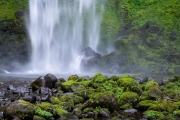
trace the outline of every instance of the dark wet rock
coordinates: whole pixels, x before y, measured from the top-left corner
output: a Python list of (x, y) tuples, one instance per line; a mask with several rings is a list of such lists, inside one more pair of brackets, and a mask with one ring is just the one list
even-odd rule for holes
[(44, 101), (48, 101), (50, 99), (50, 95), (41, 95), (41, 100)]
[(82, 112), (81, 108), (75, 108), (72, 113), (79, 118), (81, 116)]
[(4, 118), (8, 120), (11, 120), (15, 118), (15, 116), (16, 116), (22, 120), (32, 120), (34, 115), (34, 108), (31, 106), (26, 104), (15, 102), (16, 103), (11, 103), (5, 110), (3, 114), (4, 114)]
[(39, 89), (39, 93), (42, 95), (48, 95), (52, 96), (52, 90), (46, 87), (42, 87)]
[(40, 87), (44, 86), (44, 77), (42, 76), (40, 77), (31, 83), (32, 89), (34, 91), (38, 90)]
[(20, 99), (27, 101), (31, 103), (35, 103), (36, 101), (36, 96), (28, 95), (29, 96), (25, 96)]
[(63, 115), (59, 118), (56, 120), (79, 120), (77, 117), (71, 114), (65, 114)]
[(83, 79), (89, 80), (92, 79), (88, 76), (83, 76), (78, 78)]
[(25, 94), (23, 93), (28, 93), (29, 91), (27, 87), (21, 86), (19, 86), (13, 90), (13, 93), (17, 94), (20, 93)]
[(59, 78), (57, 81), (62, 82), (60, 83), (65, 82), (67, 81), (63, 78)]
[(102, 61), (101, 55), (97, 53), (89, 47), (88, 47), (84, 49), (83, 50), (81, 56), (81, 61), (80, 66), (82, 71), (92, 71), (100, 68)]
[(44, 77), (45, 81), (45, 87), (47, 87), (51, 89), (55, 87), (55, 83), (57, 82), (57, 78), (53, 75), (52, 74), (48, 74)]
[(95, 118), (95, 113), (91, 111), (88, 112), (81, 115), (82, 118)]
[(0, 120), (3, 120), (3, 112), (0, 111)]
[(31, 83), (31, 84), (33, 91), (35, 91), (39, 89), (41, 87), (47, 87), (51, 89), (55, 87), (55, 83), (57, 82), (57, 79), (54, 75), (50, 74), (45, 75), (47, 76), (42, 76), (37, 79)]
[(111, 116), (110, 118), (110, 113), (106, 110), (102, 110), (104, 109), (100, 110), (97, 116), (98, 117), (104, 120), (110, 120)]

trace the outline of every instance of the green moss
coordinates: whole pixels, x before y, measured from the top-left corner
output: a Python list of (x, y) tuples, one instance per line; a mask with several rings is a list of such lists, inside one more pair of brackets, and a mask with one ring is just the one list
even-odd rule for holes
[(143, 91), (140, 97), (139, 98), (140, 101), (148, 100), (149, 98), (148, 91)]
[(120, 109), (124, 109), (123, 110), (132, 108), (132, 104), (128, 103), (125, 104), (121, 106), (120, 105)]
[(22, 1), (16, 0), (1, 0), (0, 3), (0, 10), (1, 8), (0, 13), (0, 20), (7, 20), (12, 19), (16, 21), (17, 20), (15, 14), (17, 12), (19, 12), (26, 8), (27, 8), (28, 4), (28, 0), (20, 0)]
[(79, 79), (80, 78), (76, 75), (71, 75), (68, 79), (68, 81), (72, 80), (73, 81), (78, 81)]
[(153, 80), (151, 80), (147, 82), (144, 87), (144, 90), (147, 90), (151, 87), (155, 86), (159, 86), (158, 83)]
[(61, 108), (55, 107), (54, 109), (54, 113), (55, 115), (60, 117), (61, 116), (64, 114), (65, 114), (69, 113), (65, 110)]
[(69, 106), (70, 107), (74, 107), (74, 102), (71, 95), (66, 94), (66, 95), (61, 96), (59, 99), (62, 103), (60, 104), (64, 107)]
[(34, 114), (33, 120), (47, 120), (45, 118), (35, 115)]
[(124, 92), (120, 97), (118, 100), (119, 105), (123, 105), (127, 103), (132, 104), (130, 105), (134, 105), (138, 102), (139, 98), (139, 95), (137, 93), (133, 92)]
[(157, 101), (149, 100), (143, 100), (145, 101), (141, 101), (138, 103), (140, 107), (141, 108), (146, 110), (153, 105), (159, 103)]
[(69, 91), (68, 90), (71, 86), (71, 85), (76, 83), (76, 81), (72, 80), (68, 80), (70, 81), (63, 82), (62, 85), (62, 89), (64, 89), (65, 91)]
[(85, 98), (78, 96), (74, 95), (71, 97), (74, 102), (75, 106), (77, 104), (83, 103), (84, 99)]
[(54, 97), (54, 96), (50, 98), (51, 103), (54, 104), (59, 104), (61, 102), (58, 97)]
[(112, 90), (113, 88), (117, 88), (118, 86), (119, 85), (115, 82), (111, 80), (107, 81), (102, 85), (105, 90), (108, 91)]
[(100, 112), (102, 108), (99, 106), (98, 106), (93, 110), (97, 113), (99, 113)]
[(76, 82), (79, 84), (83, 85), (84, 87), (88, 87), (88, 86), (91, 81), (89, 80), (84, 80), (80, 82)]
[(108, 80), (107, 76), (105, 76), (100, 73), (96, 73), (91, 79), (92, 82), (95, 83), (103, 83), (107, 80)]
[(50, 120), (52, 119), (53, 120), (53, 114), (51, 114), (51, 113), (46, 111), (39, 108), (38, 107), (35, 111), (35, 114), (39, 116), (43, 117)]
[(124, 87), (124, 91), (130, 91), (135, 92), (139, 94), (141, 91), (141, 86), (137, 83), (135, 79), (129, 75), (123, 75), (125, 76), (121, 76), (118, 80), (117, 82), (119, 86), (120, 87)]
[(51, 104), (47, 102), (41, 102), (41, 104), (37, 104), (36, 106), (43, 110), (48, 111), (52, 111), (52, 104)]
[(163, 96), (163, 94), (159, 87), (160, 86), (152, 86), (148, 89), (148, 93), (149, 97), (155, 99), (153, 98), (157, 99), (161, 99)]
[(144, 113), (148, 118), (149, 119), (163, 119), (164, 117), (163, 113), (161, 112), (150, 110), (146, 111)]

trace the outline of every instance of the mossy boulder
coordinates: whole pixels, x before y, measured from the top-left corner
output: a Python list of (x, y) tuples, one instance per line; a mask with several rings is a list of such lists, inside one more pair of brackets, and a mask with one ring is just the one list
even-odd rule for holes
[(71, 85), (70, 90), (71, 92), (75, 92), (80, 91), (85, 89), (86, 88), (82, 85), (78, 83), (75, 83)]
[(80, 78), (76, 75), (71, 75), (68, 79), (68, 81), (73, 80), (74, 81), (78, 81), (79, 79)]
[(132, 76), (128, 75), (126, 75), (119, 77), (119, 78), (117, 82), (119, 87), (123, 87), (124, 88), (124, 92), (127, 91), (135, 92), (139, 94), (142, 92), (141, 86), (140, 86)]
[(13, 117), (17, 117), (16, 116), (21, 119), (24, 120), (29, 119), (33, 119), (33, 117), (35, 113), (35, 111), (34, 106), (31, 106), (28, 104), (16, 102), (14, 103), (12, 103), (5, 109), (3, 115), (4, 113), (4, 118), (11, 120), (15, 118)]
[(118, 102), (120, 106), (124, 105), (128, 103), (132, 105), (133, 106), (134, 106), (138, 103), (139, 99), (139, 95), (137, 93), (133, 92), (125, 92), (119, 97)]
[(94, 90), (96, 89), (89, 87), (85, 89), (80, 91), (76, 91), (74, 94), (78, 96), (83, 97), (85, 100), (90, 98), (89, 97), (89, 96), (96, 91)]
[(155, 99), (161, 99), (163, 97), (163, 93), (162, 92), (158, 86), (153, 86), (148, 89), (148, 94), (150, 98)]
[(107, 91), (102, 93), (101, 92), (93, 93), (90, 95), (90, 99), (94, 101), (93, 103), (93, 107), (97, 107), (100, 106), (102, 108), (106, 108), (111, 111), (117, 110), (118, 108), (118, 103), (116, 98), (115, 97), (114, 93), (111, 91)]
[(69, 91), (70, 91), (71, 84), (72, 85), (76, 83), (76, 81), (72, 80), (68, 80), (70, 81), (63, 82), (61, 86), (61, 88), (64, 92)]
[(107, 76), (105, 76), (100, 73), (96, 73), (91, 79), (90, 87), (91, 86), (92, 86), (96, 88), (100, 85), (103, 85), (101, 84), (108, 80)]
[(147, 82), (144, 86), (144, 90), (147, 90), (151, 87), (158, 86), (159, 88), (159, 84), (153, 80), (151, 80)]
[(59, 99), (61, 102), (61, 104), (60, 104), (65, 110), (70, 111), (72, 110), (74, 106), (74, 102), (71, 96), (72, 95), (67, 94), (66, 95), (60, 96)]

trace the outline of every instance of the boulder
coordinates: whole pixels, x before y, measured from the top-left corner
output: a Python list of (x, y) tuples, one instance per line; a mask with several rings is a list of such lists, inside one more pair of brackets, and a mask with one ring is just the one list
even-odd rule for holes
[(22, 120), (32, 120), (35, 112), (33, 106), (31, 106), (27, 104), (16, 102), (12, 103), (4, 110), (4, 118), (8, 120), (11, 120), (17, 117), (21, 119)]
[(45, 75), (47, 76), (42, 76), (37, 79), (31, 83), (32, 89), (34, 91), (35, 91), (42, 87), (46, 87), (51, 89), (54, 88), (57, 81), (57, 79), (54, 75), (50, 74)]
[(88, 71), (86, 70), (91, 71), (89, 70), (93, 71), (99, 69), (100, 69), (102, 61), (102, 58), (100, 54), (98, 53), (97, 53), (89, 47), (86, 47), (82, 52), (81, 57), (81, 61), (80, 66), (82, 71)]

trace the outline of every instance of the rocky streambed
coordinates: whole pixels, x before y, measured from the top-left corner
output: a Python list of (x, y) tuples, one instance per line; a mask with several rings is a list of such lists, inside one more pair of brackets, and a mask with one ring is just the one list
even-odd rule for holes
[(134, 120), (150, 120), (154, 119), (165, 120), (173, 120), (179, 119), (180, 115), (180, 76), (176, 76), (162, 80), (161, 84), (157, 83), (154, 79), (137, 75), (129, 75), (127, 74), (119, 76), (115, 76), (108, 77), (100, 73), (96, 73), (91, 79), (89, 76), (80, 77), (76, 75), (72, 75), (66, 80), (63, 78), (57, 78), (53, 74), (48, 74), (31, 81), (4, 81), (0, 82), (0, 120), (80, 120), (119, 120), (123, 119)]

